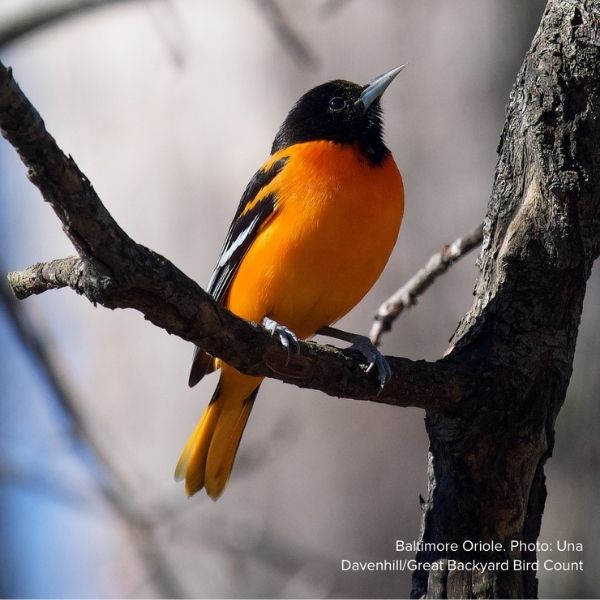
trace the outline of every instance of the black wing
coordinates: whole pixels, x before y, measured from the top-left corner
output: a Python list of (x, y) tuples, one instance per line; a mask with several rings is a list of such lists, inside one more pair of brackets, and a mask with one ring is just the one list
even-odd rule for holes
[[(223, 302), (232, 279), (261, 226), (275, 211), (277, 198), (275, 193), (270, 193), (251, 205), (262, 189), (270, 183), (283, 168), (288, 161), (288, 157), (283, 157), (275, 162), (267, 169), (257, 171), (250, 181), (243, 194), (222, 248), (216, 265), (207, 288), (208, 293), (219, 303)], [(196, 346), (189, 379), (189, 385), (193, 386), (201, 380), (204, 375), (214, 370), (214, 362), (212, 357)]]
[(209, 282), (207, 290), (217, 302), (222, 303), (232, 278), (261, 226), (274, 213), (276, 201), (276, 195), (272, 193), (265, 196), (248, 209), (249, 204), (257, 197), (261, 190), (269, 184), (283, 168), (287, 162), (288, 158), (284, 157), (275, 162), (266, 170), (260, 170), (255, 173), (243, 194), (222, 248), (215, 268)]

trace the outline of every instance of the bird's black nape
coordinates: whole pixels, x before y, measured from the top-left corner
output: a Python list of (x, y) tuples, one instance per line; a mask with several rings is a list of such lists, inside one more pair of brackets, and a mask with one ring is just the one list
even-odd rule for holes
[(313, 88), (301, 97), (292, 108), (280, 128), (274, 140), (271, 152), (274, 153), (294, 144), (311, 141), (324, 140), (345, 144), (355, 144), (367, 160), (375, 165), (381, 164), (389, 152), (383, 141), (382, 113), (379, 99), (375, 100), (366, 110), (359, 98), (366, 87), (345, 80), (335, 80)]

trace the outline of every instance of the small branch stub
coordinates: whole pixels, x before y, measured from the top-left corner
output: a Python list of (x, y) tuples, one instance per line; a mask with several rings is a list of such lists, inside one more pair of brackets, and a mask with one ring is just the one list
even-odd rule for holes
[(58, 289), (69, 286), (76, 289), (79, 276), (83, 268), (83, 261), (78, 257), (67, 257), (69, 258), (53, 260), (47, 263), (37, 263), (22, 271), (8, 273), (7, 278), (10, 286), (17, 299), (24, 299), (32, 295), (39, 294), (51, 289)]

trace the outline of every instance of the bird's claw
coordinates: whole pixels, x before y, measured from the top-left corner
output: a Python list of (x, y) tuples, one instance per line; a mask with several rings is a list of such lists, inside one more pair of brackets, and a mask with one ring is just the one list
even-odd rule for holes
[(380, 393), (391, 377), (391, 369), (386, 359), (368, 337), (361, 335), (348, 332), (329, 326), (324, 326), (317, 330), (317, 334), (330, 337), (351, 343), (349, 350), (354, 350), (361, 354), (366, 360), (368, 365), (366, 370), (366, 374), (372, 371), (373, 367), (377, 367), (377, 371)]
[(380, 390), (382, 390), (391, 377), (391, 369), (387, 361), (374, 344), (367, 337), (357, 335), (349, 349), (357, 351), (364, 356), (368, 364), (366, 371), (369, 374), (375, 366), (377, 370), (378, 379), (380, 387)]
[(287, 351), (287, 363), (291, 359), (292, 350), (296, 354), (299, 352), (300, 348), (297, 336), (288, 328), (267, 317), (264, 317), (262, 324), (265, 329), (271, 333), (271, 335), (277, 335), (281, 344)]

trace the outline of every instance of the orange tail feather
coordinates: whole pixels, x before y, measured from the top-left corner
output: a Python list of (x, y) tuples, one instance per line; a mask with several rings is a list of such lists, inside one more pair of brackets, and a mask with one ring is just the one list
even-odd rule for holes
[(222, 494), (229, 478), (240, 441), (262, 379), (243, 375), (223, 363), (221, 378), (208, 407), (187, 442), (175, 470), (175, 476), (177, 480), (185, 479), (186, 493), (190, 496), (205, 487), (208, 495), (215, 501)]

